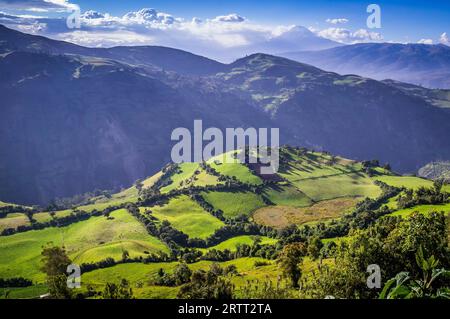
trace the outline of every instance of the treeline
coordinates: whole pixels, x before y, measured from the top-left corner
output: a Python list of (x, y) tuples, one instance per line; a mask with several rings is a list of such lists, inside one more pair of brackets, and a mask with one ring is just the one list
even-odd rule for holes
[(146, 263), (165, 262), (169, 262), (177, 260), (173, 255), (169, 255), (161, 251), (160, 254), (150, 253), (146, 256), (141, 256), (133, 258), (130, 258), (126, 256), (119, 260), (116, 260), (110, 257), (104, 259), (97, 262), (85, 263), (81, 264), (80, 267), (81, 272), (84, 273), (99, 269), (111, 267), (119, 264), (130, 263)]
[(31, 284), (33, 284), (31, 280), (23, 278), (24, 277), (17, 277), (13, 278), (9, 278), (7, 279), (0, 278), (0, 288), (5, 288), (24, 287), (28, 287), (33, 285)]
[(8, 205), (6, 206), (0, 207), (0, 218), (4, 218), (7, 217), (8, 214), (13, 213), (23, 213), (29, 215), (38, 212), (38, 209), (36, 208), (28, 208), (23, 206), (17, 205)]
[(433, 187), (427, 188), (422, 186), (415, 190), (409, 189), (404, 190), (403, 194), (399, 196), (397, 200), (398, 208), (403, 209), (408, 208), (419, 205), (431, 205), (442, 204), (450, 202), (450, 193), (446, 192), (442, 190), (443, 182), (442, 180), (434, 181)]
[(236, 247), (236, 251), (231, 251), (227, 249), (221, 250), (212, 249), (205, 253), (200, 259), (205, 260), (221, 262), (246, 257), (258, 257), (266, 259), (275, 259), (277, 256), (281, 246), (273, 245), (261, 245), (258, 243), (252, 245), (242, 244), (238, 244)]
[(101, 190), (97, 189), (93, 191), (75, 195), (70, 197), (56, 198), (50, 201), (50, 202), (43, 211), (56, 211), (61, 210), (70, 209), (76, 206), (79, 206), (93, 204), (92, 199), (96, 197), (103, 196), (107, 198), (111, 198), (115, 190)]

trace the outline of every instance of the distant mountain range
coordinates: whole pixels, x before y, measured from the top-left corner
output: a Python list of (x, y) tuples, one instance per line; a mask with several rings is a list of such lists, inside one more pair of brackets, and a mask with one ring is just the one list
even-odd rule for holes
[(202, 119), (205, 127), (280, 127), (281, 142), (332, 152), (355, 159), (376, 159), (390, 163), (393, 169), (403, 172), (413, 172), (428, 162), (450, 159), (450, 113), (446, 91), (427, 89), (393, 81), (381, 82), (357, 76), (344, 76), (280, 57), (263, 54), (250, 55), (227, 65), (183, 51), (161, 47), (119, 47), (108, 49), (87, 48), (18, 32), (0, 26), (0, 95), (2, 99), (0, 113), (0, 200), (28, 203), (44, 203), (55, 197), (69, 196), (96, 189), (110, 189), (128, 185), (138, 178), (149, 175), (170, 160), (170, 133), (176, 127), (192, 127), (194, 119)]
[(435, 88), (450, 89), (450, 47), (442, 44), (435, 45), (417, 44), (379, 43), (367, 43), (342, 46), (319, 51), (289, 52), (280, 55), (300, 62), (312, 64), (325, 70), (336, 72), (342, 74), (356, 74), (380, 80), (389, 79), (406, 82), (431, 88)]

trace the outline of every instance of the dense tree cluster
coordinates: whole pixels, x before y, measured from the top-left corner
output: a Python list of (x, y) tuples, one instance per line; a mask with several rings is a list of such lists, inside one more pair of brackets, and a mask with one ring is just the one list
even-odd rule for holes
[(442, 190), (443, 183), (441, 180), (437, 180), (431, 188), (420, 187), (415, 190), (410, 189), (404, 190), (403, 194), (399, 195), (397, 202), (400, 209), (408, 208), (419, 205), (433, 205), (446, 203), (450, 202), (450, 193), (446, 192)]
[(228, 277), (235, 273), (235, 268), (223, 268), (216, 264), (211, 264), (209, 271), (201, 270), (193, 271), (189, 282), (181, 286), (178, 295), (179, 298), (188, 299), (233, 299), (234, 287)]
[[(423, 267), (417, 263), (417, 252), (421, 250), (424, 256), (433, 256), (445, 270), (450, 268), (450, 253), (448, 243), (446, 217), (440, 213), (432, 213), (428, 216), (414, 214), (409, 218), (404, 220), (400, 218), (390, 217), (381, 218), (374, 224), (363, 230), (355, 230), (350, 234), (350, 238), (336, 247), (334, 266), (321, 265), (311, 278), (303, 278), (303, 297), (322, 298), (330, 294), (338, 298), (375, 298), (380, 293), (379, 289), (368, 289), (366, 281), (367, 275), (367, 265), (375, 264), (380, 267), (383, 282), (402, 272), (408, 272), (409, 276), (415, 278), (423, 275)], [(450, 287), (450, 282), (441, 282), (445, 286)]]

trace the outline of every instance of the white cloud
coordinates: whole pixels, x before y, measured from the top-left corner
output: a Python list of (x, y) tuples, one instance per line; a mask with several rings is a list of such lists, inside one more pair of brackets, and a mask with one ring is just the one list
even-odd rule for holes
[[(149, 23), (154, 23), (167, 25), (174, 24), (177, 20), (172, 15), (160, 12), (154, 9), (150, 8), (144, 8), (140, 10), (133, 12), (129, 12), (123, 16), (122, 20), (129, 22), (142, 24)], [(182, 20), (177, 21), (179, 22)]]
[(43, 12), (54, 11), (61, 12), (76, 8), (77, 6), (71, 3), (67, 0), (0, 0), (0, 6), (4, 9), (8, 9), (28, 11), (37, 12)]
[(81, 18), (86, 19), (103, 19), (105, 18), (105, 14), (100, 13), (96, 11), (90, 10), (85, 12), (81, 15)]
[(330, 19), (331, 18), (327, 19), (326, 18), (326, 22), (332, 24), (347, 24), (345, 23), (349, 22), (349, 20), (345, 18), (336, 18)]
[(233, 23), (240, 22), (244, 22), (246, 19), (243, 17), (235, 13), (231, 13), (231, 14), (220, 16), (215, 17), (212, 21), (217, 22), (229, 22)]
[(431, 45), (433, 44), (433, 40), (431, 39), (421, 39), (416, 43), (423, 44)]
[[(271, 25), (254, 23), (235, 13), (202, 20), (198, 18), (187, 20), (148, 7), (140, 10), (129, 12), (121, 16), (116, 16), (91, 10), (84, 12), (81, 16), (81, 29), (67, 29), (66, 20), (67, 13), (63, 14), (58, 18), (50, 18), (31, 16), (26, 18), (12, 15), (0, 14), (0, 23), (22, 31), (38, 34), (87, 46), (98, 47), (105, 47), (117, 45), (158, 45), (178, 48), (227, 62), (244, 55), (259, 52), (275, 54), (285, 52), (322, 49), (334, 46), (333, 42), (327, 41), (324, 38), (343, 43), (350, 43), (380, 41), (384, 38), (379, 34), (362, 29), (353, 32), (345, 28), (310, 29), (297, 25)], [(57, 0), (62, 3), (67, 1)]]
[(343, 28), (338, 28), (332, 27), (315, 32), (322, 37), (339, 42), (349, 44), (367, 42), (378, 42), (383, 41), (383, 36), (379, 33), (375, 32), (371, 32), (365, 29), (360, 29), (356, 31), (352, 32), (353, 31)]
[(450, 41), (448, 36), (446, 32), (445, 32), (441, 34), (439, 41), (440, 43), (446, 45), (450, 46)]

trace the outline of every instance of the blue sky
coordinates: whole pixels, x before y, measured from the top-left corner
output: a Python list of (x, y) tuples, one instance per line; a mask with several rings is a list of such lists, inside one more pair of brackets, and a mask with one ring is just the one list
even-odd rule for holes
[(279, 24), (298, 24), (306, 26), (325, 26), (325, 20), (329, 18), (343, 17), (349, 19), (349, 24), (354, 28), (364, 28), (367, 16), (366, 9), (367, 5), (371, 3), (379, 4), (382, 10), (382, 30), (386, 39), (394, 41), (412, 41), (424, 38), (432, 38), (445, 32), (450, 33), (450, 0), (386, 0), (382, 1), (340, 0), (254, 0), (227, 0), (223, 1), (213, 0), (140, 0), (122, 1), (100, 0), (79, 0), (72, 2), (80, 5), (82, 10), (93, 10), (119, 15), (146, 7), (150, 7), (177, 16), (188, 18), (198, 17), (204, 19), (233, 12), (246, 17), (254, 22), (278, 25)]
[[(221, 59), (230, 59), (255, 50), (270, 47), (273, 52), (273, 43), (282, 44), (278, 51), (291, 50), (318, 49), (316, 42), (313, 47), (302, 47), (299, 42), (307, 43), (304, 37), (314, 36), (331, 40), (343, 44), (350, 44), (362, 42), (391, 42), (436, 44), (441, 43), (449, 45), (450, 25), (450, 0), (377, 0), (373, 1), (349, 0), (224, 0), (136, 0), (132, 1), (116, 0), (0, 0), (0, 12), (10, 15), (24, 15), (43, 16), (47, 18), (0, 17), (0, 23), (28, 33), (35, 33), (88, 46), (135, 45), (145, 44), (172, 46)], [(62, 20), (51, 20), (57, 17), (66, 17), (69, 13), (58, 10), (72, 4), (79, 5), (82, 13), (89, 10), (97, 11), (103, 15), (84, 15), (81, 28), (77, 30), (68, 30)], [(371, 29), (366, 26), (367, 15), (366, 8), (371, 3), (377, 3), (381, 9), (381, 29)], [(306, 34), (294, 26), (301, 26), (307, 28), (311, 34)], [(226, 58), (219, 55), (220, 49), (230, 52)], [(143, 8), (153, 8), (157, 11), (139, 11)], [(195, 17), (201, 20), (191, 21)], [(269, 46), (261, 46), (270, 42)]]

